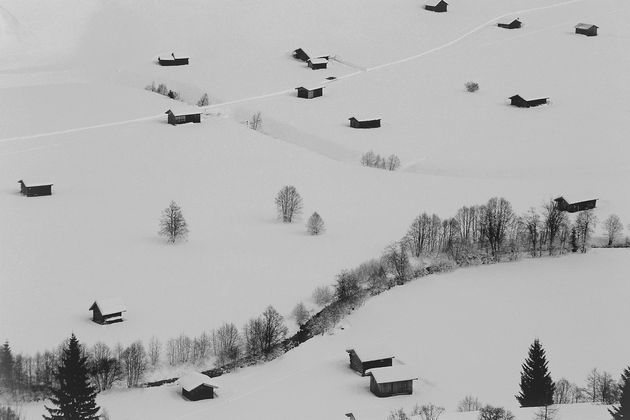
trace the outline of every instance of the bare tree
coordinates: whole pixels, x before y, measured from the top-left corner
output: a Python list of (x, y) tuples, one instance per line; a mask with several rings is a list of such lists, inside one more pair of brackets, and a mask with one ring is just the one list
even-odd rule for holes
[(307, 225), (307, 230), (310, 235), (318, 235), (325, 232), (325, 225), (323, 220), (320, 215), (315, 211), (308, 220)]
[(303, 207), (303, 202), (301, 197), (294, 186), (284, 186), (279, 192), (276, 197), (275, 201), (279, 216), (284, 223), (291, 223), (294, 217), (302, 213), (301, 212)]
[(587, 251), (590, 238), (596, 226), (597, 218), (592, 210), (587, 210), (579, 213), (575, 221), (576, 229), (581, 252), (584, 253)]
[(371, 150), (369, 151), (364, 153), (361, 157), (361, 163), (363, 166), (370, 167), (374, 167), (376, 163), (376, 157), (375, 153)]
[(231, 323), (225, 323), (218, 329), (214, 335), (214, 343), (217, 359), (217, 361), (221, 366), (229, 362), (235, 362), (238, 358), (240, 354), (240, 336), (237, 327)]
[(394, 278), (398, 284), (404, 284), (409, 280), (411, 273), (411, 268), (405, 242), (401, 241), (388, 246), (385, 251), (382, 258), (383, 265), (388, 271), (392, 273)]
[(115, 381), (122, 378), (122, 372), (120, 363), (113, 355), (110, 349), (105, 343), (98, 342), (90, 349), (89, 358), (88, 370), (99, 392), (105, 390), (110, 389)]
[(620, 235), (623, 230), (623, 225), (620, 218), (615, 214), (611, 214), (604, 222), (604, 228), (607, 234), (608, 240), (608, 247), (612, 246), (616, 238)]
[(445, 410), (444, 408), (435, 405), (431, 403), (427, 405), (422, 405), (421, 407), (414, 409), (414, 413), (417, 410), (417, 412), (423, 420), (438, 420), (440, 416)]
[(284, 323), (284, 318), (270, 304), (262, 314), (263, 337), (262, 338), (262, 350), (264, 354), (269, 354), (277, 344), (285, 338), (288, 330)]
[(197, 103), (197, 106), (202, 107), (208, 106), (210, 102), (209, 97), (207, 93), (204, 93)]
[(385, 162), (385, 166), (387, 170), (394, 171), (398, 169), (401, 165), (400, 159), (394, 154), (392, 154), (386, 158)]
[(335, 285), (335, 296), (338, 301), (343, 302), (352, 302), (361, 298), (363, 294), (363, 290), (360, 284), (358, 277), (353, 271), (343, 270), (337, 277), (337, 282)]
[(540, 235), (541, 226), (540, 215), (536, 212), (534, 208), (530, 208), (528, 212), (523, 218), (524, 223), (527, 231), (528, 242), (531, 247), (530, 252), (533, 257), (537, 256), (536, 247), (539, 241)]
[(333, 294), (331, 291), (329, 286), (324, 285), (322, 286), (318, 286), (314, 291), (312, 295), (312, 299), (314, 303), (320, 306), (324, 306), (329, 304), (333, 299)]
[(302, 325), (308, 321), (310, 314), (305, 305), (301, 302), (299, 302), (295, 307), (292, 312), (292, 315), (298, 325)]
[(554, 404), (568, 404), (572, 402), (571, 400), (572, 384), (565, 378), (561, 378), (555, 382), (554, 397)]
[(174, 201), (171, 201), (170, 206), (163, 210), (160, 220), (160, 229), (159, 234), (167, 238), (167, 241), (174, 244), (176, 241), (186, 239), (188, 234), (188, 228), (187, 223), (183, 216), (181, 209)]
[(415, 218), (406, 235), (405, 239), (412, 253), (415, 257), (419, 257), (425, 250), (428, 246), (428, 239), (430, 235), (431, 219), (428, 214), (425, 212)]
[(161, 350), (161, 344), (157, 337), (153, 336), (150, 340), (148, 346), (148, 355), (150, 366), (155, 367), (159, 363)]
[(262, 129), (263, 120), (262, 119), (261, 112), (256, 112), (258, 113), (253, 114), (250, 120), (249, 121), (249, 127), (254, 130), (258, 131)]
[(477, 411), (481, 409), (483, 405), (478, 398), (471, 395), (468, 395), (462, 399), (458, 404), (457, 411), (462, 412)]
[(508, 410), (507, 410), (502, 407), (495, 407), (487, 405), (479, 410), (479, 415), (478, 420), (514, 420), (515, 418), (513, 414)]
[(557, 414), (558, 409), (556, 407), (548, 405), (547, 405), (537, 408), (539, 409), (535, 412), (534, 419), (535, 420), (554, 420)]
[(549, 255), (553, 255), (555, 248), (555, 242), (559, 231), (566, 218), (566, 216), (564, 212), (560, 210), (556, 202), (550, 201), (543, 206), (544, 212), (544, 221), (547, 237)]
[(391, 411), (387, 418), (387, 420), (410, 420), (410, 418), (401, 407), (399, 409)]
[(123, 351), (122, 356), (123, 369), (127, 380), (127, 387), (137, 387), (147, 367), (146, 353), (141, 341), (137, 341), (133, 343)]

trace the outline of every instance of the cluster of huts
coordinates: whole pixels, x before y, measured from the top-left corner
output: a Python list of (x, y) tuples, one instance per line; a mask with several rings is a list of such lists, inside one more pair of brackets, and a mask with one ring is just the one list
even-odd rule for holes
[(379, 350), (362, 349), (360, 352), (353, 348), (345, 351), (349, 354), (350, 368), (362, 376), (370, 376), (370, 391), (375, 395), (379, 397), (386, 397), (413, 393), (413, 381), (418, 380), (418, 378), (407, 366), (403, 365), (393, 366), (393, 362), (394, 356), (390, 353)]

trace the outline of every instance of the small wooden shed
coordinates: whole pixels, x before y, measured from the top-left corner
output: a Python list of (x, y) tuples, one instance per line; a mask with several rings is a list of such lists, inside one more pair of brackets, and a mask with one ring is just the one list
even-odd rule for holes
[(387, 367), (392, 366), (394, 356), (381, 350), (363, 350), (360, 355), (355, 349), (348, 349), (345, 351), (349, 354), (350, 368), (365, 376), (367, 370), (374, 368)]
[(112, 298), (95, 300), (89, 309), (93, 312), (92, 320), (97, 323), (102, 325), (115, 323), (123, 321), (122, 313), (127, 311), (125, 305), (121, 298), (117, 297)]
[(52, 183), (41, 182), (39, 183), (29, 183), (28, 185), (22, 180), (17, 181), (20, 185), (21, 190), (21, 194), (27, 197), (31, 197), (44, 196), (52, 195)]
[(438, 12), (440, 13), (447, 12), (448, 2), (447, 4), (444, 0), (440, 0), (436, 5), (425, 5), (425, 9), (429, 11)]
[(548, 103), (549, 98), (548, 97), (532, 99), (524, 99), (519, 95), (515, 95), (507, 99), (511, 100), (510, 101), (510, 105), (523, 108), (527, 108), (539, 106)]
[(320, 86), (316, 87), (307, 88), (303, 87), (298, 87), (296, 88), (297, 92), (297, 96), (301, 98), (312, 99), (314, 98), (323, 96), (323, 86)]
[(355, 128), (363, 128), (367, 129), (372, 128), (377, 128), (381, 126), (381, 118), (368, 118), (362, 117), (358, 118), (354, 117), (349, 118), (350, 123), (350, 127)]
[(325, 69), (327, 68), (328, 60), (325, 58), (312, 58), (307, 61), (308, 65), (308, 67), (314, 70), (321, 69)]
[(213, 384), (210, 377), (201, 373), (194, 372), (181, 377), (178, 381), (181, 387), (182, 396), (191, 401), (195, 401), (207, 399), (212, 399), (216, 396), (214, 390), (219, 388), (214, 384)]
[(189, 63), (189, 57), (185, 56), (177, 57), (172, 52), (171, 55), (163, 58), (162, 57), (158, 57), (158, 64), (162, 66), (173, 66), (188, 65)]
[(370, 389), (373, 394), (379, 397), (387, 397), (395, 395), (408, 394), (413, 394), (413, 381), (419, 379), (416, 375), (410, 372), (406, 366), (397, 366), (395, 367), (382, 367), (370, 369), (367, 373), (370, 377)]
[(299, 49), (294, 50), (292, 54), (293, 57), (299, 60), (307, 62), (310, 58), (306, 51), (301, 48), (297, 48)]
[(174, 125), (183, 124), (192, 122), (193, 123), (201, 123), (201, 112), (196, 113), (192, 113), (186, 114), (182, 113), (180, 114), (176, 114), (170, 109), (164, 113), (168, 115), (167, 119), (169, 124)]
[(597, 34), (598, 26), (590, 24), (582, 23), (580, 23), (575, 26), (575, 32), (576, 34), (580, 34), (588, 36), (597, 36)]
[(571, 213), (588, 210), (595, 208), (597, 199), (592, 199), (573, 203), (569, 203), (562, 196), (553, 200), (556, 202), (557, 209), (561, 211), (565, 211)]
[(515, 29), (520, 28), (522, 27), (522, 23), (519, 19), (515, 19), (511, 22), (506, 24), (507, 23), (498, 23), (498, 27), (504, 28), (507, 29)]

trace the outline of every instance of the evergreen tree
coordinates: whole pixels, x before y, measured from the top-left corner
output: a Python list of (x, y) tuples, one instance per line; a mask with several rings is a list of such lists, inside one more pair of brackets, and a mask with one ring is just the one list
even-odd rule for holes
[(52, 390), (53, 396), (49, 398), (57, 408), (44, 407), (50, 414), (43, 417), (48, 420), (98, 420), (98, 413), (100, 409), (95, 402), (96, 393), (95, 389), (89, 382), (88, 376), (87, 357), (83, 356), (78, 339), (72, 334), (67, 346), (63, 350), (60, 363), (55, 374), (59, 387)]
[(522, 367), (520, 386), (521, 392), (516, 397), (522, 407), (535, 407), (553, 405), (553, 397), (555, 389), (555, 385), (552, 380), (549, 372), (545, 352), (537, 338), (530, 347), (528, 357)]
[(619, 405), (608, 410), (612, 416), (613, 420), (630, 420), (630, 366), (624, 370), (622, 374), (620, 386), (619, 385), (620, 391)]
[(0, 346), (0, 386), (9, 389), (13, 389), (13, 370), (14, 360), (10, 346), (8, 341), (6, 341), (1, 348)]

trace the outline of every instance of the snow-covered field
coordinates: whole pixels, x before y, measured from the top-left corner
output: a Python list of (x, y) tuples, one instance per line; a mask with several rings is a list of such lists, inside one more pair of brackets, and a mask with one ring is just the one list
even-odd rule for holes
[[(627, 193), (630, 65), (628, 53), (630, 5), (622, 0), (452, 0), (448, 14), (426, 13), (418, 1), (353, 0), (189, 1), (185, 4), (165, 0), (113, 1), (81, 0), (5, 0), (0, 6), (0, 211), (0, 340), (9, 339), (14, 350), (32, 352), (53, 347), (73, 331), (83, 342), (127, 343), (155, 335), (164, 340), (184, 332), (193, 336), (227, 321), (240, 325), (272, 303), (285, 316), (318, 285), (332, 283), (337, 272), (379, 255), (385, 246), (402, 236), (413, 217), (423, 210), (449, 217), (459, 206), (480, 203), (495, 195), (507, 197), (519, 213), (561, 194), (572, 200), (599, 197), (597, 214), (602, 219), (612, 212), (630, 220), (630, 197)], [(588, 256), (468, 270), (420, 281), (371, 302), (348, 321), (352, 328), (313, 341), (268, 366), (245, 370), (228, 378), (218, 418), (230, 418), (231, 409), (252, 410), (273, 401), (280, 386), (309, 408), (324, 383), (337, 383), (350, 393), (331, 402), (327, 415), (359, 406), (389, 408), (415, 399), (373, 400), (342, 367), (347, 343), (373, 338), (371, 324), (391, 299), (410, 299), (388, 340), (401, 343), (400, 359), (417, 364), (423, 381), (418, 391), (452, 408), (463, 393), (475, 393), (488, 402), (511, 403), (515, 372), (529, 342), (537, 335), (548, 345), (553, 373), (580, 380), (593, 365), (616, 372), (628, 361), (594, 345), (616, 339), (612, 329), (587, 328), (570, 320), (543, 326), (517, 317), (522, 328), (490, 328), (497, 313), (478, 313), (481, 329), (469, 328), (445, 337), (467, 308), (474, 313), (475, 301), (460, 292), (493, 299), (504, 310), (532, 303), (527, 292), (530, 282), (553, 278), (548, 272), (581, 273), (579, 294), (573, 296), (567, 280), (547, 295), (555, 318), (583, 310), (602, 291), (598, 314), (608, 309), (615, 325), (623, 308), (611, 303), (628, 289), (615, 282), (609, 301), (600, 282), (627, 269), (623, 251), (599, 251)], [(153, 81), (167, 84), (193, 105), (205, 91), (213, 99), (201, 124), (170, 127), (161, 114), (177, 103), (142, 89)], [(112, 418), (141, 418), (141, 398), (175, 411), (199, 408), (181, 405), (172, 388), (104, 395), (103, 402), (129, 399)], [(503, 344), (499, 383), (473, 382), (475, 376), (457, 367), (460, 360), (470, 360), (471, 341), (482, 347), (478, 354), (494, 351), (491, 345)], [(157, 235), (159, 214), (172, 199), (180, 203), (191, 230), (189, 242), (168, 246)], [(305, 200), (305, 217), (290, 226), (275, 220), (274, 195), (285, 184), (294, 184)], [(121, 295), (128, 307), (125, 323), (104, 327), (91, 323), (88, 309), (95, 298)], [(401, 156), (403, 169), (395, 173), (360, 167), (359, 156), (369, 150)], [(289, 55), (297, 47), (336, 55), (327, 70), (312, 71)], [(18, 180), (43, 179), (54, 183), (52, 197), (26, 199), (19, 195)], [(518, 92), (526, 97), (551, 96), (551, 105), (526, 110), (507, 106), (504, 99)], [(317, 84), (330, 75), (339, 78), (326, 84), (322, 99), (296, 99), (293, 87)], [(363, 113), (384, 118), (378, 130), (350, 130), (346, 118)], [(306, 235), (303, 221), (315, 210), (323, 216), (329, 231), (319, 238)], [(172, 52), (191, 55), (191, 66), (167, 68), (154, 64), (157, 55)], [(600, 25), (600, 36), (589, 38), (572, 34), (574, 24), (584, 21)], [(263, 117), (263, 133), (248, 130), (241, 122), (259, 110)], [(525, 27), (514, 31), (501, 30), (494, 24), (520, 17)], [(466, 93), (463, 84), (471, 79), (481, 84), (478, 93)], [(490, 277), (510, 272), (510, 282), (491, 282)], [(425, 341), (444, 343), (425, 351)], [(232, 404), (236, 399), (253, 398), (248, 404)], [(445, 358), (429, 362), (432, 352)]]

